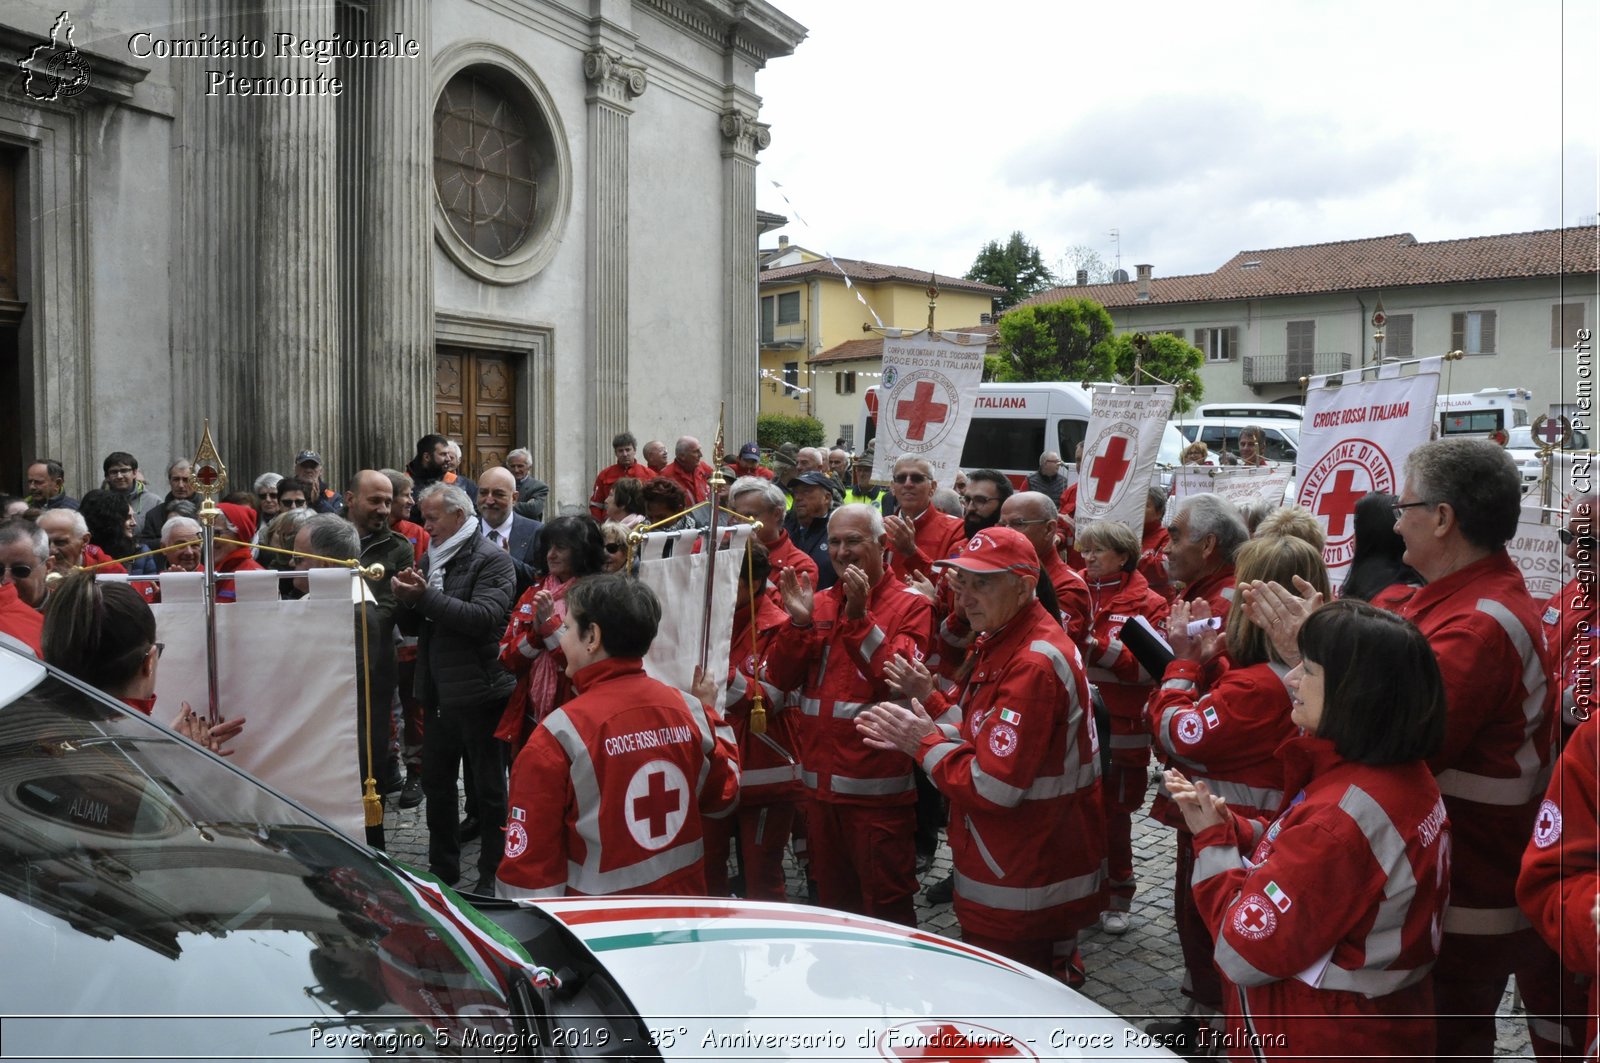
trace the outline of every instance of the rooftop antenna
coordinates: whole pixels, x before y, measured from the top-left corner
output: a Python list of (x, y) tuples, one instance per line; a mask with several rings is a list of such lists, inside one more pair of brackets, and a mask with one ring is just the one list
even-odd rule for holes
[(1114, 228), (1108, 233), (1114, 242), (1115, 249), (1114, 254), (1115, 261), (1114, 264), (1114, 269), (1120, 269), (1120, 229)]

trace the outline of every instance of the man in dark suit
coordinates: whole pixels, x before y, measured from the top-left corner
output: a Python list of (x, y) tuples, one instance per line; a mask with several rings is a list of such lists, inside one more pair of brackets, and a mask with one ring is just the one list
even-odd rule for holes
[(549, 485), (534, 477), (531, 472), (533, 461), (530, 451), (524, 448), (518, 448), (506, 455), (505, 464), (516, 479), (517, 491), (517, 500), (514, 510), (518, 515), (542, 522), (549, 493)]
[(530, 562), (531, 550), (543, 523), (523, 516), (514, 511), (517, 494), (515, 478), (508, 468), (494, 467), (484, 472), (478, 482), (477, 508), (483, 536), (510, 556), (516, 572), (518, 597), (532, 584), (537, 574)]

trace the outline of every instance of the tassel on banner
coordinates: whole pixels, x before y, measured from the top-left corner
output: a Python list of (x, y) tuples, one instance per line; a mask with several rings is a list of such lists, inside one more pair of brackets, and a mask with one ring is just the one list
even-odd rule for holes
[(377, 791), (376, 779), (369, 774), (364, 783), (363, 803), (364, 815), (364, 823), (367, 828), (381, 826), (384, 821), (384, 814), (382, 800)]

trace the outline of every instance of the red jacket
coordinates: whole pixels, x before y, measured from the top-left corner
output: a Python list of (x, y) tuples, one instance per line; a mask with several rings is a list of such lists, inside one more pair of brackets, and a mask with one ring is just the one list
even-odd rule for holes
[[(942, 733), (923, 739), (920, 764), (950, 802), (949, 839), (955, 866), (955, 910), (964, 930), (1002, 939), (1054, 939), (1067, 937), (1095, 921), (1104, 905), (1104, 823), (1100, 797), (1098, 748), (1087, 686), (1077, 650), (1055, 619), (1035, 600), (1001, 630), (981, 636), (974, 646), (975, 660), (957, 708), (961, 715), (960, 741)], [(947, 708), (943, 696), (930, 697), (929, 713)]]
[(514, 756), (539, 722), (555, 708), (567, 702), (572, 696), (572, 681), (565, 675), (566, 659), (559, 645), (559, 633), (565, 610), (558, 606), (542, 626), (537, 620), (536, 595), (549, 589), (560, 598), (572, 581), (559, 584), (547, 575), (525, 591), (511, 610), (507, 627), (499, 642), (499, 665), (517, 677), (517, 683), (496, 727), (495, 737), (510, 744)]
[(1111, 580), (1088, 583), (1092, 604), (1090, 632), (1084, 647), (1089, 680), (1097, 686), (1111, 716), (1112, 732), (1109, 738), (1113, 763), (1136, 767), (1148, 764), (1151, 735), (1144, 722), (1143, 705), (1155, 683), (1119, 638), (1123, 624), (1136, 616), (1144, 616), (1158, 632), (1162, 631), (1171, 606), (1149, 588), (1144, 577), (1136, 571)]
[(1600, 890), (1600, 722), (1590, 719), (1576, 729), (1559, 760), (1536, 818), (1532, 838), (1523, 855), (1516, 891), (1519, 905), (1546, 942), (1558, 952), (1567, 971), (1589, 977), (1589, 1019), (1584, 1060), (1600, 1058), (1596, 1016), (1600, 1014), (1600, 938), (1591, 914)]
[(1056, 595), (1062, 622), (1069, 636), (1080, 651), (1089, 632), (1089, 625), (1092, 608), (1088, 586), (1082, 575), (1068, 566), (1054, 548), (1049, 548), (1041, 558), (1045, 575), (1049, 578)]
[(605, 521), (605, 501), (615, 483), (622, 478), (634, 478), (643, 483), (656, 478), (656, 473), (643, 463), (637, 461), (626, 467), (614, 463), (600, 470), (595, 479), (589, 505), (591, 513), (598, 521)]
[(1332, 1050), (1342, 1059), (1433, 1055), (1435, 1022), (1430, 973), (1438, 954), (1442, 920), (1449, 892), (1450, 830), (1439, 791), (1423, 762), (1376, 767), (1343, 761), (1327, 740), (1302, 736), (1283, 745), (1286, 793), (1297, 793), (1273, 823), (1236, 817), (1195, 834), (1194, 898), (1216, 940), (1215, 965), (1236, 991), (1224, 994), (1233, 1035), (1256, 1035), (1258, 1058), (1277, 1060), (1326, 1059)]
[(687, 470), (675, 460), (667, 464), (659, 475), (673, 481), (683, 488), (687, 496), (689, 506), (705, 501), (709, 493), (708, 480), (713, 470), (708, 464), (701, 462), (691, 470)]
[(42, 626), (42, 614), (21, 601), (13, 583), (0, 584), (0, 633), (12, 636), (27, 645), (36, 656), (42, 656), (41, 640)]
[(962, 520), (942, 512), (931, 505), (912, 521), (915, 531), (915, 547), (910, 555), (901, 557), (892, 549), (885, 553), (885, 567), (902, 580), (914, 572), (932, 578), (931, 561), (951, 558), (966, 540)]
[(579, 694), (545, 718), (518, 755), (511, 772), (504, 858), (497, 873), (501, 897), (629, 894), (704, 895), (702, 816), (721, 817), (736, 807), (740, 771), (730, 730), (693, 697), (647, 676), (639, 658), (609, 658), (587, 666), (573, 678)]
[(1213, 616), (1221, 617), (1225, 621), (1235, 596), (1235, 567), (1231, 564), (1226, 564), (1220, 569), (1186, 586), (1178, 597), (1187, 602), (1192, 602), (1202, 599), (1206, 600)]
[(855, 730), (855, 717), (867, 704), (899, 698), (884, 679), (883, 666), (897, 654), (920, 660), (927, 654), (932, 624), (932, 603), (886, 572), (870, 592), (863, 619), (846, 618), (844, 589), (840, 584), (815, 594), (812, 624), (804, 629), (791, 624), (775, 633), (766, 662), (767, 680), (782, 691), (801, 689), (800, 748), (803, 780), (815, 800), (844, 804), (912, 804), (915, 798), (912, 760), (902, 752), (874, 750), (866, 745)]
[(419, 567), (430, 543), (430, 536), (422, 526), (405, 519), (393, 521), (391, 527), (409, 541), (413, 547), (415, 562)]
[(1448, 697), (1444, 749), (1430, 761), (1454, 825), (1455, 871), (1445, 932), (1471, 935), (1478, 942), (1511, 933), (1528, 925), (1516, 906), (1515, 883), (1525, 841), (1531, 835), (1552, 750), (1552, 716), (1549, 710), (1548, 664), (1538, 610), (1528, 593), (1519, 570), (1503, 550), (1421, 588), (1397, 611), (1419, 627), (1434, 650)]
[(818, 567), (815, 561), (794, 543), (786, 529), (780, 528), (778, 537), (774, 542), (762, 544), (767, 548), (770, 569), (768, 586), (774, 590), (778, 588), (781, 571), (792, 568), (809, 576), (814, 588), (818, 579)]
[(1171, 581), (1168, 572), (1167, 546), (1170, 541), (1170, 531), (1163, 525), (1157, 524), (1144, 530), (1140, 557), (1137, 564), (1138, 571), (1145, 576), (1152, 590), (1170, 602), (1176, 594), (1176, 588)]
[(96, 567), (97, 573), (114, 574), (126, 574), (127, 569), (117, 561), (113, 560), (109, 554), (100, 547), (92, 543), (85, 543), (79, 563), (85, 568)]
[[(1225, 798), (1235, 813), (1251, 818), (1271, 817), (1281, 805), (1283, 768), (1277, 754), (1279, 747), (1299, 730), (1290, 718), (1291, 702), (1283, 677), (1289, 669), (1270, 663), (1228, 668), (1207, 690), (1200, 679), (1205, 666), (1188, 660), (1174, 660), (1167, 666), (1161, 686), (1144, 708), (1161, 761), (1192, 779), (1204, 780), (1213, 792)], [(1188, 829), (1161, 783), (1150, 815), (1182, 830)]]
[(1541, 620), (1552, 665), (1550, 680), (1565, 728), (1572, 728), (1594, 714), (1596, 699), (1597, 636), (1600, 632), (1596, 624), (1597, 603), (1600, 599), (1600, 585), (1574, 578), (1556, 594), (1542, 604)]
[(774, 471), (759, 464), (747, 471), (736, 464), (724, 466), (724, 474), (730, 483), (735, 479), (742, 477), (751, 476), (769, 480), (774, 480)]
[[(751, 652), (751, 616), (749, 608), (735, 611), (729, 653), (730, 668), (724, 714), (737, 739), (741, 772), (740, 805), (746, 807), (800, 800), (804, 795), (798, 751), (798, 724), (793, 710), (785, 711), (785, 695), (775, 687), (756, 679), (775, 639), (783, 637), (790, 618), (771, 598), (758, 593), (756, 617), (757, 652)], [(756, 688), (761, 688), (767, 728), (763, 734), (754, 733), (748, 724)]]

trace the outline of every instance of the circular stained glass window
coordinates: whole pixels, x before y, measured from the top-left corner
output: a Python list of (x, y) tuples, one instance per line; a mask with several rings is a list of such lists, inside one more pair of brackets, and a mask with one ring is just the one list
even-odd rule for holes
[(439, 97), (434, 116), (434, 172), (439, 201), (453, 231), (472, 249), (489, 260), (502, 260), (515, 253), (540, 222), (540, 171), (544, 168), (537, 145), (549, 136), (518, 107), (500, 79), (480, 68), (470, 68), (452, 77)]

